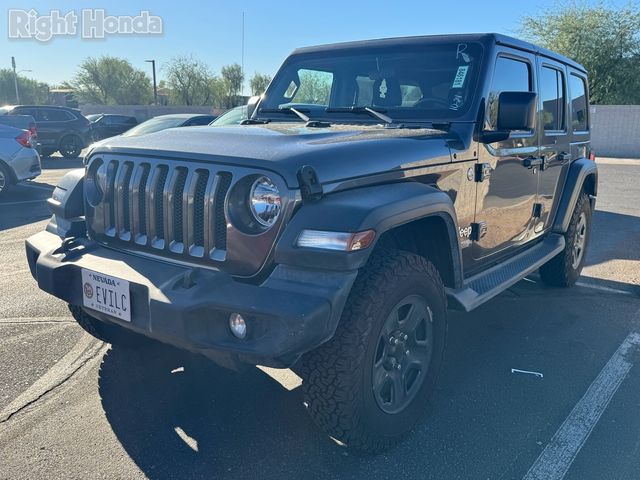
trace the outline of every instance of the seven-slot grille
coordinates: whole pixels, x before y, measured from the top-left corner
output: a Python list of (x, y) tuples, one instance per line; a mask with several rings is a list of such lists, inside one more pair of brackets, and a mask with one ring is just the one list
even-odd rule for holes
[(101, 224), (102, 230), (94, 233), (104, 234), (107, 243), (112, 239), (136, 245), (158, 253), (166, 252), (203, 259), (224, 260), (226, 249), (226, 220), (224, 210), (225, 198), (231, 183), (231, 173), (218, 170), (211, 165), (175, 164), (126, 159), (128, 160), (107, 160), (107, 195), (94, 211), (94, 230)]

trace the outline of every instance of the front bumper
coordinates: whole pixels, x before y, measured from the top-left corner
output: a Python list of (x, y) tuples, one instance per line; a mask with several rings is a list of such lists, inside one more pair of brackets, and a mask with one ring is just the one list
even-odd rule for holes
[[(357, 271), (335, 272), (319, 271), (279, 265), (261, 285), (239, 282), (222, 271), (185, 266), (109, 249), (87, 239), (65, 242), (55, 234), (45, 231), (31, 237), (25, 242), (30, 270), (40, 288), (72, 305), (82, 306), (82, 290), (81, 269), (86, 268), (130, 281), (132, 322), (124, 322), (101, 313), (85, 309), (91, 316), (172, 345), (207, 356), (221, 365), (233, 368), (243, 363), (282, 367), (290, 366), (304, 353), (326, 341), (333, 335)], [(231, 312), (239, 312), (247, 321), (247, 336), (243, 341), (234, 337), (227, 326)]]

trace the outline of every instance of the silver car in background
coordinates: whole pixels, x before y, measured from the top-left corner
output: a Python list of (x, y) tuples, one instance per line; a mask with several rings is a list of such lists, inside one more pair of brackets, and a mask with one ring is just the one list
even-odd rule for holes
[(0, 124), (0, 195), (3, 195), (9, 187), (19, 182), (35, 178), (41, 173), (41, 166), (39, 154), (31, 142), (32, 136), (30, 131), (16, 128)]

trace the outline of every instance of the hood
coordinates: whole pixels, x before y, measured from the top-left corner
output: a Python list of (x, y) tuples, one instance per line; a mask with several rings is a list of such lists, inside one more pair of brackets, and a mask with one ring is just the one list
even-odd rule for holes
[(314, 168), (321, 183), (325, 184), (392, 171), (399, 171), (424, 164), (426, 160), (435, 163), (445, 163), (450, 161), (450, 134), (432, 129), (387, 128), (379, 126), (336, 125), (328, 128), (309, 128), (291, 123), (276, 123), (272, 124), (220, 127), (201, 127), (175, 128), (136, 137), (114, 137), (93, 145), (90, 155), (102, 152), (151, 155), (155, 157), (179, 158), (245, 166), (273, 171), (281, 175), (291, 188), (298, 187), (297, 172), (301, 166), (309, 165)]

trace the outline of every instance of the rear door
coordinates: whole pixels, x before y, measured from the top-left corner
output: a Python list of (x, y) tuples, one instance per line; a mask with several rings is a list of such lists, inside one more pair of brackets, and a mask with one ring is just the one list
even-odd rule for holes
[(551, 225), (571, 159), (568, 105), (567, 71), (564, 65), (547, 58), (540, 56), (538, 60), (539, 105), (538, 128), (540, 132), (540, 158), (544, 161), (540, 164), (539, 173), (538, 199), (540, 216), (536, 219), (535, 234), (538, 235)]
[(71, 122), (76, 119), (72, 114), (64, 110), (49, 108), (39, 108), (33, 108), (33, 115), (36, 121), (38, 132), (38, 139), (42, 146), (56, 150), (58, 149), (59, 143), (62, 136), (69, 131), (71, 127)]
[[(530, 131), (512, 132), (507, 140), (479, 146), (479, 162), (491, 174), (477, 185), (476, 218), (474, 227), (480, 235), (474, 239), (474, 260), (495, 260), (501, 253), (505, 253), (531, 239), (533, 212), (537, 194), (537, 168), (527, 168), (527, 162), (538, 157), (539, 151), (537, 128)], [(536, 91), (534, 77), (536, 66), (535, 56), (528, 53), (504, 48), (500, 50), (495, 61), (490, 90), (487, 97), (485, 130), (496, 130), (496, 125), (499, 94), (504, 91)]]

